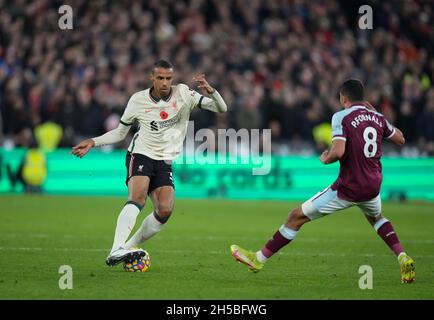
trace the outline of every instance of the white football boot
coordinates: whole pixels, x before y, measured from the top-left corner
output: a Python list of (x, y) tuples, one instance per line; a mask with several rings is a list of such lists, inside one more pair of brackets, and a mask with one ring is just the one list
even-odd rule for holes
[(109, 266), (114, 266), (122, 262), (131, 262), (135, 260), (138, 260), (146, 255), (146, 252), (142, 249), (136, 248), (132, 249), (128, 249), (120, 248), (119, 249), (112, 251), (106, 260), (106, 264)]

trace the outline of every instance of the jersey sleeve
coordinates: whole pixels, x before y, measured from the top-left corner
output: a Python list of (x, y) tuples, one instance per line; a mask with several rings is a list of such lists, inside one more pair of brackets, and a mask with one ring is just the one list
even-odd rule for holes
[(383, 133), (383, 137), (386, 139), (390, 139), (395, 133), (396, 130), (395, 130), (394, 126), (389, 123), (386, 119), (384, 119), (384, 123), (385, 125)]
[(332, 118), (332, 140), (342, 140), (346, 141), (347, 137), (346, 129), (345, 128), (343, 124), (343, 117), (341, 113), (335, 113)]
[(130, 126), (134, 123), (135, 119), (136, 116), (134, 111), (135, 107), (134, 108), (135, 102), (134, 103), (135, 97), (135, 95), (132, 95), (129, 100), (122, 116), (121, 115), (120, 123), (126, 126)]
[(96, 147), (104, 145), (116, 143), (121, 141), (124, 140), (129, 131), (131, 127), (130, 126), (126, 126), (121, 123), (119, 123), (118, 127), (108, 132), (101, 136), (92, 138), (92, 139), (95, 143)]
[(201, 108), (202, 100), (205, 98), (201, 94), (194, 90), (189, 88), (187, 85), (181, 84), (181, 89), (183, 92), (183, 94), (186, 98), (191, 111), (196, 107), (197, 107)]
[(215, 90), (215, 92), (210, 95), (210, 98), (206, 97), (202, 97), (204, 98), (200, 100), (199, 108), (208, 110), (210, 111), (219, 113), (223, 113), (227, 111), (227, 106), (225, 102), (217, 90)]
[(202, 102), (205, 97), (196, 91), (192, 89), (189, 89), (189, 90), (191, 93), (191, 105), (190, 110), (192, 110), (196, 107), (201, 108)]

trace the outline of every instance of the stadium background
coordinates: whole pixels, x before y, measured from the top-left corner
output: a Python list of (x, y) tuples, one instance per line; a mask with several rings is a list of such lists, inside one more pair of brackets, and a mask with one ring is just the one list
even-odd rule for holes
[[(96, 1), (0, 0), (0, 210), (3, 222), (0, 226), (0, 298), (103, 298), (198, 299), (291, 298), (348, 299), (433, 298), (432, 267), (434, 176), (434, 36), (434, 6), (432, 1), (417, 0), (399, 1), (258, 1), (191, 0), (187, 1)], [(114, 223), (126, 197), (124, 154), (135, 128), (123, 143), (92, 151), (82, 160), (69, 155), (70, 148), (83, 139), (101, 134), (115, 127), (130, 95), (149, 86), (148, 75), (153, 63), (160, 58), (169, 59), (175, 66), (175, 82), (183, 82), (194, 88), (191, 77), (201, 71), (224, 97), (229, 109), (226, 114), (194, 111), (191, 116), (196, 131), (202, 128), (272, 129), (272, 170), (268, 176), (252, 176), (250, 165), (175, 165), (176, 201), (174, 216), (164, 232), (146, 246), (153, 256), (153, 270), (146, 279), (146, 290), (138, 279), (107, 270), (103, 263), (112, 239)], [(339, 165), (323, 166), (317, 158), (330, 141), (330, 118), (340, 108), (336, 94), (339, 84), (348, 77), (357, 77), (365, 83), (368, 100), (406, 135), (407, 143), (402, 149), (384, 143), (384, 199), (400, 201), (385, 201), (385, 209), (418, 264), (418, 281), (410, 292), (395, 286), (399, 277), (396, 263), (355, 209), (308, 226), (292, 248), (270, 264), (270, 272), (257, 276), (262, 286), (257, 286), (236, 266), (226, 265), (227, 252), (222, 250), (240, 239), (250, 247), (259, 247), (282, 220), (290, 208), (335, 180)], [(376, 271), (376, 289), (371, 293), (357, 289), (357, 267), (369, 263)], [(73, 265), (78, 280), (71, 292), (60, 292), (57, 286), (59, 264)], [(372, 30), (358, 29), (358, 7), (363, 4), (370, 4), (374, 13)], [(73, 30), (60, 30), (58, 9), (65, 3), (73, 8)], [(239, 277), (235, 286), (226, 271)], [(42, 197), (25, 194), (42, 192)], [(295, 269), (288, 270), (288, 258)], [(205, 260), (201, 252), (210, 252)]]
[[(358, 29), (358, 2), (336, 1), (249, 1), (248, 5), (243, 1), (131, 1), (68, 1), (73, 10), (73, 30), (60, 30), (58, 25), (60, 1), (41, 1), (0, 1), (0, 73), (1, 143), (2, 147), (0, 192), (21, 192), (24, 188), (20, 181), (19, 167), (23, 160), (23, 153), (11, 150), (39, 146), (49, 150), (56, 148), (69, 148), (85, 138), (99, 135), (115, 127), (130, 95), (149, 86), (148, 75), (153, 62), (160, 58), (169, 59), (175, 66), (175, 81), (183, 82), (194, 88), (191, 77), (198, 72), (204, 72), (212, 85), (220, 91), (229, 106), (227, 114), (195, 111), (191, 117), (196, 131), (202, 128), (272, 129), (272, 153), (279, 157), (291, 157), (291, 162), (273, 161), (273, 164), (285, 162), (279, 176), (266, 186), (275, 193), (268, 193), (268, 198), (300, 200), (332, 182), (337, 170), (330, 171), (326, 179), (319, 165), (311, 161), (330, 141), (328, 125), (332, 114), (340, 109), (337, 97), (337, 86), (348, 77), (359, 77), (366, 85), (367, 99), (393, 123), (402, 129), (408, 144), (401, 150), (385, 142), (385, 156), (404, 158), (385, 168), (385, 197), (434, 199), (434, 164), (427, 158), (434, 154), (434, 69), (433, 30), (429, 24), (433, 17), (432, 1), (370, 2), (374, 13), (373, 30)], [(122, 156), (116, 152), (106, 158), (114, 161), (102, 166), (90, 161), (99, 157), (94, 150), (86, 159), (73, 161), (65, 149), (47, 155), (48, 172), (43, 189), (50, 193), (67, 193), (75, 176), (76, 185), (69, 193), (124, 194)], [(187, 176), (194, 176), (199, 167), (183, 166), (184, 176), (179, 177), (180, 169), (175, 169), (179, 197), (267, 197), (260, 176), (252, 180), (248, 171), (237, 171), (237, 166), (228, 166), (230, 178), (204, 181), (207, 192), (193, 193), (194, 183), (188, 184)], [(135, 130), (131, 130), (127, 140), (115, 146), (118, 150), (126, 148)], [(200, 174), (213, 172), (213, 166), (205, 168)], [(246, 191), (234, 195), (233, 187)], [(104, 157), (112, 151), (110, 147), (105, 149)], [(306, 167), (305, 157), (310, 157)]]

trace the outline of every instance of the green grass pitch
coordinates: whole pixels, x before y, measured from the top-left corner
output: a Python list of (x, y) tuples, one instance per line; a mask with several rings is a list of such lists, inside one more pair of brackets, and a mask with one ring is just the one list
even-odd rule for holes
[[(120, 266), (109, 268), (104, 262), (112, 241), (117, 216), (125, 201), (123, 198), (2, 195), (0, 199), (0, 299), (303, 299), (434, 299), (434, 205), (429, 203), (383, 203), (384, 215), (391, 220), (404, 246), (416, 263), (416, 281), (409, 285), (401, 285), (398, 261), (357, 209), (353, 208), (307, 224), (299, 233), (296, 240), (271, 259), (262, 271), (256, 274), (247, 271), (245, 266), (234, 262), (228, 249), (234, 243), (256, 250), (270, 237), (281, 224), (289, 211), (297, 203), (281, 202), (206, 200), (176, 200), (174, 214), (162, 232), (143, 245), (150, 252), (152, 259), (151, 270), (146, 273), (126, 273)], [(73, 290), (59, 290), (60, 265), (71, 265), (73, 272)], [(358, 271), (361, 264), (373, 267), (373, 289), (361, 290), (358, 285), (361, 275)], [(150, 204), (140, 214), (136, 228), (151, 208)]]

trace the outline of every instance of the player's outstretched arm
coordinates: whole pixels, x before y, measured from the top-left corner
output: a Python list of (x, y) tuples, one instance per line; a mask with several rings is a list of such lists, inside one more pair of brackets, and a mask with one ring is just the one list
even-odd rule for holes
[(203, 97), (201, 104), (201, 108), (209, 110), (209, 111), (223, 113), (227, 111), (227, 106), (220, 94), (214, 88), (210, 86), (206, 79), (204, 74), (199, 74), (192, 79), (198, 83), (198, 88), (206, 94), (211, 98)]
[(345, 141), (340, 139), (335, 139), (337, 140), (333, 140), (330, 150), (326, 150), (322, 153), (320, 157), (320, 161), (324, 164), (328, 164), (333, 163), (337, 161), (344, 155), (345, 151)]
[(73, 147), (71, 153), (81, 158), (85, 155), (94, 147), (99, 146), (116, 143), (124, 140), (131, 126), (123, 125), (125, 124), (119, 123), (118, 127), (98, 137), (93, 138), (82, 141), (81, 143)]
[(85, 140), (80, 143), (72, 148), (71, 154), (73, 154), (81, 158), (85, 155), (95, 146), (95, 142), (91, 139), (86, 139), (88, 140)]
[(401, 146), (405, 144), (405, 139), (403, 134), (401, 130), (396, 127), (394, 127), (395, 131), (394, 134), (388, 139), (397, 145)]

